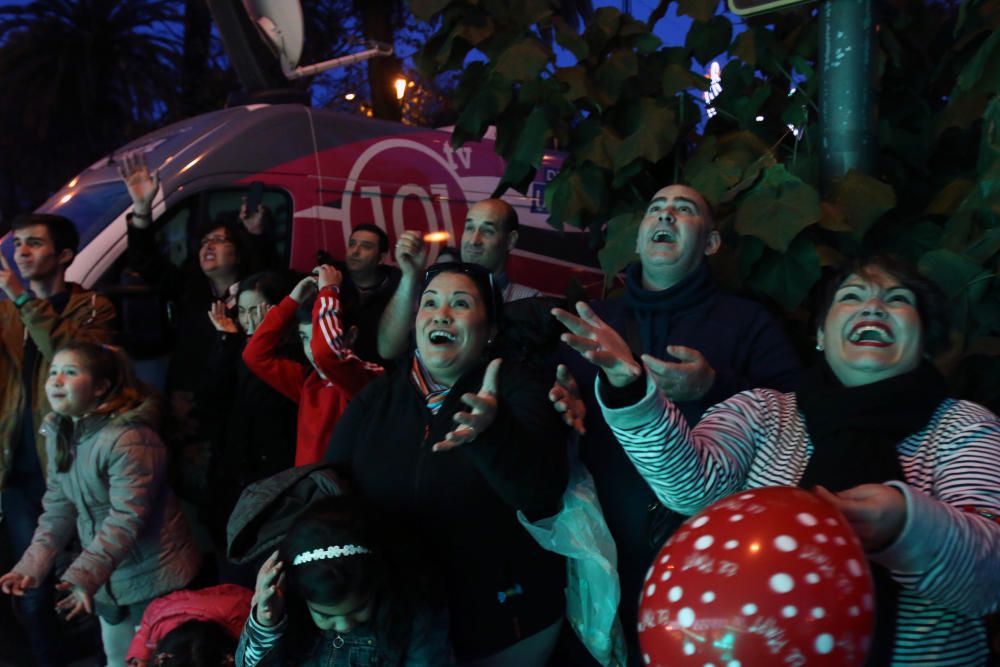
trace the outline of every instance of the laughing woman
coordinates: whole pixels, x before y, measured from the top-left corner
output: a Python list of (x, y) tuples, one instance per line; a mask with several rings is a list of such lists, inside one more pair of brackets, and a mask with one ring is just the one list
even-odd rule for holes
[(548, 385), (515, 365), (489, 359), (490, 340), (496, 337), (502, 300), (489, 272), (473, 264), (449, 263), (432, 265), (425, 278), (415, 324), (416, 352), (408, 364), (372, 383), (353, 400), (334, 433), (326, 458), (348, 468), (359, 492), (388, 516), (406, 554), (437, 586), (448, 605), (452, 643), (460, 664), (544, 666), (558, 635), (564, 610), (565, 563), (562, 558), (540, 548), (518, 522), (518, 510), (532, 521), (557, 513), (567, 481), (566, 430), (547, 398)]
[(947, 335), (943, 295), (911, 267), (889, 258), (876, 258), (850, 266), (830, 284), (818, 316), (817, 347), (824, 355), (795, 394), (760, 389), (743, 392), (712, 408), (692, 430), (676, 407), (645, 380), (626, 343), (584, 306), (579, 318), (560, 310), (555, 315), (572, 329), (565, 340), (603, 370), (596, 384), (604, 416), (632, 461), (665, 506), (688, 515), (738, 490), (773, 485), (811, 487), (845, 513), (868, 554), (876, 585), (877, 621), (869, 665), (979, 666), (988, 664), (986, 632), (982, 617), (1000, 607), (1000, 435), (999, 418), (978, 404), (947, 398), (944, 380), (926, 359), (943, 348)]

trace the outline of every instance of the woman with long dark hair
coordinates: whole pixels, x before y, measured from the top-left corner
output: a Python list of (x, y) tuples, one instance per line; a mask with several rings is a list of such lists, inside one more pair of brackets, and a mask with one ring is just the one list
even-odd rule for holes
[(601, 369), (598, 385), (603, 414), (632, 462), (667, 508), (691, 515), (719, 499), (744, 489), (781, 484), (811, 488), (842, 511), (867, 551), (875, 582), (877, 620), (868, 665), (986, 666), (988, 657), (984, 616), (1000, 608), (1000, 419), (981, 405), (949, 398), (944, 380), (929, 359), (948, 345), (947, 304), (939, 289), (908, 264), (884, 256), (852, 262), (829, 283), (817, 313), (817, 349), (823, 355), (793, 394), (761, 389), (742, 392), (710, 409), (696, 426), (689, 428), (678, 408), (650, 383), (625, 342), (585, 306), (578, 306), (579, 317), (557, 310), (557, 317), (573, 331), (563, 338)]

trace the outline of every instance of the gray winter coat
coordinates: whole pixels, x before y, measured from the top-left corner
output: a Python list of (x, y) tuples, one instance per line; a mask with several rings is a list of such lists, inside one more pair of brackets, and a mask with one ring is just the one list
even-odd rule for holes
[[(147, 600), (187, 585), (198, 570), (199, 555), (188, 525), (167, 482), (167, 450), (150, 424), (155, 411), (149, 400), (132, 411), (114, 416), (101, 415), (84, 418), (75, 423), (52, 412), (45, 418), (41, 431), (46, 439), (47, 465), (47, 489), (43, 498), (43, 511), (30, 546), (13, 570), (41, 582), (52, 567), (55, 557), (73, 537), (74, 524), (84, 550), (60, 578), (86, 590), (100, 603), (123, 606)], [(68, 437), (74, 458), (67, 472), (57, 472), (57, 439)]]

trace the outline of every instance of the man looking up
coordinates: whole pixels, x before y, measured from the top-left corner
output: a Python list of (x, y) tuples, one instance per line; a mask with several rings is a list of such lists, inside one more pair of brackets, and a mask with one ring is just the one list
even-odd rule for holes
[(353, 350), (363, 360), (381, 364), (385, 361), (378, 355), (377, 338), (380, 319), (400, 280), (400, 270), (384, 263), (389, 251), (389, 240), (384, 230), (370, 222), (355, 226), (349, 238), (345, 265), (346, 269), (342, 291), (343, 303), (353, 305), (358, 331)]
[[(15, 219), (12, 225), (13, 255), (21, 280), (0, 254), (0, 289), (8, 299), (0, 302), (0, 505), (3, 509), (3, 525), (13, 553), (23, 553), (29, 546), (42, 509), (41, 499), (45, 490), (46, 457), (43, 438), (37, 436), (41, 422), (50, 409), (44, 387), (54, 350), (70, 339), (103, 343), (110, 341), (115, 310), (108, 300), (65, 280), (65, 272), (76, 254), (79, 238), (74, 223), (61, 216), (34, 213)], [(16, 599), (28, 641), (37, 665), (62, 665), (54, 608), (54, 580), (51, 576)]]
[[(722, 244), (709, 204), (695, 189), (675, 184), (656, 191), (648, 206), (637, 233), (636, 248), (639, 260), (625, 271), (625, 295), (592, 304), (593, 311), (625, 338), (636, 357), (642, 359), (653, 382), (680, 407), (692, 426), (707, 408), (740, 391), (763, 386), (789, 392), (796, 387), (799, 369), (797, 358), (779, 323), (760, 304), (723, 292), (712, 280), (706, 258), (717, 252)], [(577, 379), (587, 408), (586, 435), (581, 442), (581, 456), (593, 475), (604, 513), (618, 548), (622, 597), (619, 609), (629, 649), (630, 664), (642, 664), (636, 633), (638, 600), (644, 576), (657, 551), (684, 518), (662, 509), (603, 421), (594, 393), (595, 366), (570, 350), (564, 360)], [(644, 383), (634, 383), (644, 391)]]
[[(502, 291), (504, 302), (508, 302), (542, 295), (537, 289), (509, 281), (506, 272), (507, 258), (518, 242), (519, 223), (516, 211), (511, 205), (501, 199), (487, 199), (476, 203), (468, 211), (464, 226), (460, 249), (462, 262), (479, 264), (493, 273), (495, 281)], [(383, 314), (378, 333), (378, 353), (386, 360), (398, 357), (407, 351), (413, 311), (417, 301), (427, 257), (421, 232), (405, 231), (400, 236), (395, 247), (395, 256), (402, 273), (399, 285)]]

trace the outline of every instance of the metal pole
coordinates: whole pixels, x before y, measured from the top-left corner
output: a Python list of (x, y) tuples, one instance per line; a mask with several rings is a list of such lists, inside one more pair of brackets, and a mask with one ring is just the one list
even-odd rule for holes
[(851, 169), (868, 172), (872, 169), (876, 141), (875, 132), (876, 103), (873, 87), (874, 22), (872, 0), (828, 0), (821, 5), (819, 51), (821, 78), (820, 120), (821, 132), (821, 174), (824, 190), (828, 189), (831, 180), (844, 174)]

